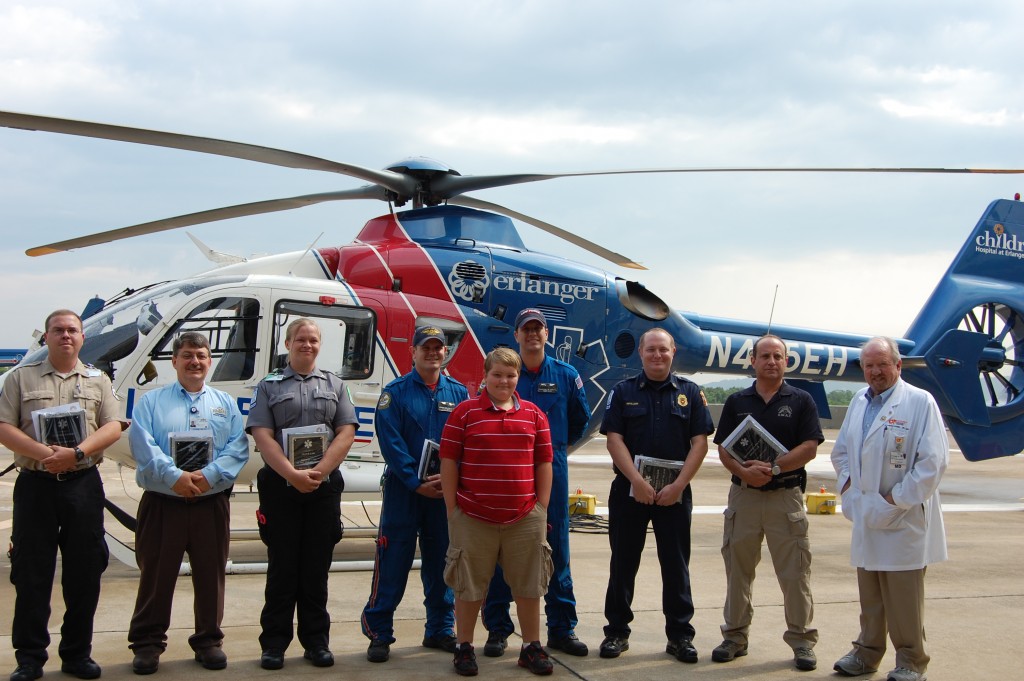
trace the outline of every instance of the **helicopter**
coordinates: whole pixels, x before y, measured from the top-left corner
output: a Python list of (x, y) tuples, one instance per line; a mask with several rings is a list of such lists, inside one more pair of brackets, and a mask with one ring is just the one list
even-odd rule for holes
[[(640, 282), (526, 247), (511, 218), (554, 234), (623, 268), (644, 269), (634, 260), (536, 218), (465, 194), (490, 188), (576, 176), (647, 173), (764, 172), (1024, 173), (1020, 170), (917, 168), (680, 168), (466, 176), (438, 161), (423, 157), (406, 159), (379, 170), (251, 144), (85, 121), (0, 111), (0, 126), (180, 149), (288, 167), (332, 172), (368, 182), (361, 187), (225, 207), (126, 227), (31, 248), (27, 255), (41, 256), (192, 225), (340, 200), (381, 200), (391, 210), (367, 222), (350, 243), (249, 259), (217, 254), (192, 238), (221, 265), (199, 275), (125, 291), (110, 300), (93, 300), (84, 319), (85, 342), (80, 357), (109, 374), (127, 420), (142, 393), (176, 380), (170, 363), (173, 338), (188, 330), (208, 335), (214, 361), (207, 383), (234, 395), (244, 415), (258, 380), (287, 361), (282, 329), (297, 316), (314, 317), (324, 331), (318, 367), (335, 372), (346, 381), (359, 421), (355, 442), (343, 466), (347, 494), (377, 494), (384, 464), (374, 435), (374, 411), (384, 385), (411, 369), (410, 343), (415, 327), (429, 323), (443, 330), (449, 350), (444, 370), (471, 388), (480, 383), (484, 355), (493, 347), (514, 345), (512, 321), (523, 307), (540, 308), (548, 319), (550, 354), (575, 366), (583, 379), (593, 418), (582, 443), (596, 435), (612, 386), (640, 370), (637, 342), (643, 332), (658, 326), (673, 334), (677, 347), (673, 371), (749, 375), (753, 341), (769, 330), (767, 323), (733, 320), (674, 310)], [(1024, 449), (1024, 206), (1018, 197), (991, 202), (904, 337), (896, 339), (903, 357), (903, 378), (932, 392), (964, 457), (974, 461), (1015, 454)], [(870, 336), (775, 325), (770, 330), (787, 341), (787, 380), (809, 390), (824, 417), (829, 414), (824, 380), (859, 381), (859, 348)], [(105, 454), (120, 464), (134, 467), (125, 437)], [(261, 460), (254, 455), (238, 480), (252, 485)], [(39, 360), (46, 348), (33, 349), (24, 362)]]

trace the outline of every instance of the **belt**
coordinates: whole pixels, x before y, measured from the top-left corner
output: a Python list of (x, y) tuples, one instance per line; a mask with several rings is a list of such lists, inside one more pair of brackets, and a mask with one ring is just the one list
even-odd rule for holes
[(213, 494), (208, 494), (191, 497), (185, 497), (178, 495), (172, 495), (146, 490), (145, 494), (152, 495), (164, 500), (185, 504), (194, 504), (203, 502), (217, 497), (221, 495), (230, 495), (234, 487), (231, 487), (227, 489)]
[(773, 479), (768, 483), (760, 487), (756, 487), (749, 485), (738, 477), (734, 475), (731, 477), (732, 483), (744, 488), (762, 491), (772, 491), (780, 489), (789, 489), (799, 487), (802, 482), (802, 477), (799, 473), (794, 475), (781, 476)]
[(85, 468), (68, 471), (55, 474), (50, 472), (24, 468), (19, 472), (22, 474), (27, 474), (32, 476), (61, 482), (73, 480), (94, 471), (95, 466), (90, 466)]

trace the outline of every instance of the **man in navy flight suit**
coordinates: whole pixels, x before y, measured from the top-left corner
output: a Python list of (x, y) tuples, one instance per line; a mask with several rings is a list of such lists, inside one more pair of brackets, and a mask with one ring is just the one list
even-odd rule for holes
[(362, 631), (371, 640), (366, 656), (370, 662), (384, 662), (389, 659), (391, 643), (395, 642), (393, 621), (394, 613), (404, 594), (419, 535), (422, 579), (427, 614), (423, 647), (455, 651), (453, 595), (443, 578), (448, 540), (447, 518), (438, 471), (420, 478), (418, 468), (425, 440), (439, 443), (447, 419), (456, 404), (469, 398), (467, 389), (459, 382), (440, 373), (447, 350), (442, 330), (432, 325), (416, 329), (412, 351), (414, 367), (412, 371), (388, 384), (382, 393), (376, 409), (375, 427), (387, 468), (383, 483), (383, 499), (371, 593), (361, 616)]
[[(571, 365), (547, 356), (544, 351), (549, 337), (545, 316), (540, 310), (528, 308), (518, 314), (515, 323), (515, 336), (523, 362), (517, 389), (519, 397), (534, 403), (544, 411), (549, 420), (554, 453), (552, 490), (548, 510), (548, 542), (551, 547), (554, 570), (545, 601), (548, 636), (547, 646), (574, 656), (587, 656), (588, 647), (576, 637), (575, 628), (578, 621), (570, 569), (569, 540), (567, 447), (580, 439), (586, 430), (590, 416), (590, 409), (579, 373)], [(486, 656), (497, 657), (503, 654), (513, 627), (509, 612), (512, 596), (499, 566), (489, 588), (483, 611), (483, 621), (489, 633), (484, 652)]]

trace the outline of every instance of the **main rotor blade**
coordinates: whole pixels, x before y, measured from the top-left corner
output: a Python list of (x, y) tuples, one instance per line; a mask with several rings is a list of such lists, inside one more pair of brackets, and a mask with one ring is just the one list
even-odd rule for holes
[(901, 167), (695, 167), (685, 168), (666, 168), (628, 169), (555, 173), (533, 173), (490, 175), (446, 175), (433, 180), (431, 186), (433, 193), (438, 196), (448, 198), (470, 191), (568, 177), (611, 175), (691, 173), (850, 173), (935, 174), (1024, 174), (1024, 169), (963, 168)]
[(540, 220), (500, 205), (466, 196), (458, 196), (450, 199), (447, 203), (496, 212), (517, 219), (563, 239), (620, 266), (633, 269), (646, 270), (647, 268), (625, 256), (605, 248), (597, 244), (577, 235)]
[(384, 199), (385, 189), (371, 185), (356, 189), (315, 194), (249, 203), (209, 210), (102, 232), (28, 249), (25, 253), (30, 256), (40, 256), (168, 230), (221, 220), (299, 208), (324, 202), (331, 201), (358, 199)]
[(386, 170), (377, 170), (289, 151), (231, 141), (137, 128), (4, 111), (0, 111), (0, 126), (35, 131), (41, 131), (164, 147), (236, 158), (291, 168), (333, 172), (381, 185), (402, 196), (410, 196), (416, 187), (416, 182), (413, 178)]

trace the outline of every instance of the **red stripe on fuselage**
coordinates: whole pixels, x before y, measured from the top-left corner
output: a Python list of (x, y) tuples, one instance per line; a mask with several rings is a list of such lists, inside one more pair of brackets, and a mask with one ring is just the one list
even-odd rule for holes
[[(340, 271), (345, 280), (356, 289), (366, 287), (370, 297), (386, 297), (389, 305), (386, 323), (380, 322), (380, 333), (389, 352), (402, 373), (411, 370), (412, 325), (415, 317), (430, 316), (459, 321), (466, 325), (467, 333), (447, 366), (447, 371), (474, 393), (483, 374), (483, 349), (459, 307), (455, 302), (441, 274), (425, 249), (410, 238), (394, 216), (381, 216), (368, 222), (358, 236), (356, 242), (343, 248)], [(396, 277), (401, 279), (401, 292), (392, 291), (392, 283)]]

